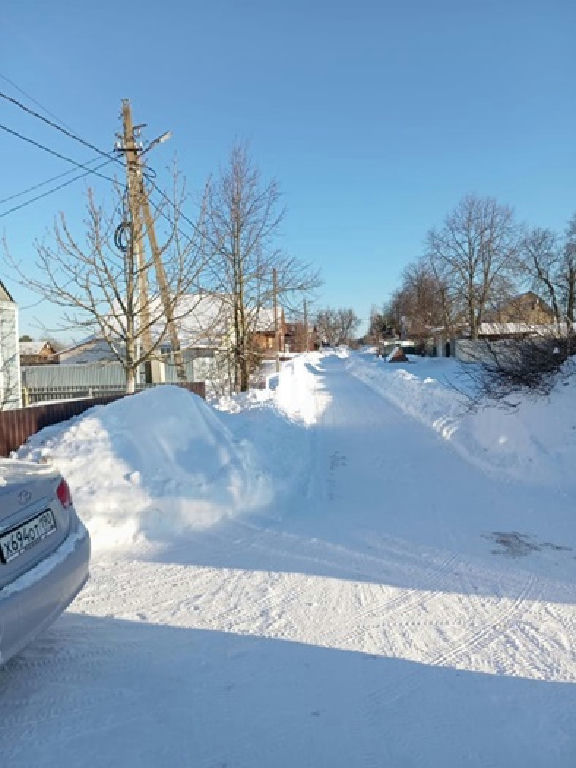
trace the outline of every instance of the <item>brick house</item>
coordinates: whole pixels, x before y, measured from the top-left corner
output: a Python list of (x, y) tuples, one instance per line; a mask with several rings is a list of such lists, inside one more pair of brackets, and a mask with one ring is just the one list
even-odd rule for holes
[(29, 342), (19, 342), (19, 348), (20, 366), (26, 366), (52, 364), (59, 364), (59, 357), (58, 352), (54, 346), (48, 341), (31, 341)]

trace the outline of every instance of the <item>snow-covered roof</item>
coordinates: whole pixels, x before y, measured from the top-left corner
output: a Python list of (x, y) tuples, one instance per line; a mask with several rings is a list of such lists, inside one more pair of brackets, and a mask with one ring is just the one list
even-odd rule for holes
[(222, 338), (227, 332), (227, 326), (230, 320), (229, 301), (228, 297), (216, 295), (200, 294), (188, 294), (183, 296), (177, 301), (174, 314), (181, 347), (200, 346), (218, 346)]
[[(266, 308), (264, 307), (259, 309), (258, 317), (256, 321), (255, 332), (274, 332), (275, 328), (274, 315), (274, 308)], [(277, 313), (278, 323), (280, 323), (281, 317), (281, 309), (278, 307)]]
[(566, 333), (566, 323), (562, 323), (558, 325), (554, 323), (546, 324), (533, 324), (522, 322), (498, 322), (486, 323), (480, 323), (478, 331), (479, 335), (513, 335), (530, 334), (546, 336), (558, 333)]
[[(176, 304), (175, 317), (179, 332), (182, 346), (198, 345), (205, 339), (221, 338), (232, 325), (233, 309), (233, 301), (232, 296), (224, 294), (188, 294), (181, 297)], [(256, 332), (268, 332), (274, 330), (274, 308), (260, 307), (257, 311), (247, 307), (248, 322)], [(278, 307), (278, 319), (281, 319), (281, 309)]]
[(102, 362), (116, 361), (116, 358), (105, 339), (101, 337), (91, 337), (78, 344), (61, 351), (59, 354), (60, 362), (70, 364), (84, 364)]
[[(233, 326), (233, 299), (231, 295), (198, 293), (184, 295), (175, 302), (174, 315), (181, 347), (206, 348), (213, 348), (221, 346), (224, 340), (231, 335)], [(247, 320), (250, 330), (261, 333), (274, 331), (274, 309), (269, 307), (261, 307), (256, 310), (246, 307)], [(152, 336), (157, 339), (161, 333), (165, 333), (164, 340), (169, 343), (159, 296), (149, 302), (150, 317), (162, 318), (152, 325)], [(282, 309), (278, 307), (277, 313), (279, 324), (282, 318)]]

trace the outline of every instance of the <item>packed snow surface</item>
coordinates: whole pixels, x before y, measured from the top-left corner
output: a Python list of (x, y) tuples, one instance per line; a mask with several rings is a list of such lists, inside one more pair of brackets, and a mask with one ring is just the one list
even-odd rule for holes
[(164, 387), (92, 410), (71, 421), (40, 432), (20, 452), (21, 457), (53, 461), (69, 480), (78, 512), (90, 528), (95, 546), (91, 581), (62, 618), (22, 654), (0, 670), (2, 759), (9, 766), (198, 766), (202, 768), (418, 766), (573, 767), (576, 763), (576, 518), (574, 511), (576, 393), (571, 381), (543, 401), (520, 400), (511, 415), (491, 406), (471, 415), (453, 386), (460, 372), (454, 361), (412, 359), (409, 363), (390, 364), (369, 354), (347, 354), (295, 356), (270, 383), (270, 388), (208, 404), (177, 388)]

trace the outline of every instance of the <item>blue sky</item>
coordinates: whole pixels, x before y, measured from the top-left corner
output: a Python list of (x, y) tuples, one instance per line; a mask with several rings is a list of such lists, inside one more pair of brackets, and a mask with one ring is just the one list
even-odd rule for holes
[[(201, 189), (207, 175), (219, 169), (235, 140), (249, 140), (254, 159), (265, 176), (278, 178), (287, 210), (280, 244), (292, 254), (319, 267), (325, 280), (316, 305), (351, 306), (365, 320), (372, 304), (383, 304), (397, 285), (403, 265), (420, 255), (426, 230), (439, 223), (464, 194), (490, 195), (513, 206), (520, 220), (561, 230), (576, 207), (576, 108), (574, 100), (576, 5), (572, 0), (396, 0), (359, 0), (355, 2), (235, 0), (93, 3), (4, 0), (0, 40), (0, 71), (79, 134), (106, 151), (112, 148), (123, 96), (131, 98), (136, 122), (146, 122), (149, 140), (171, 128), (173, 140), (154, 149), (153, 166), (159, 171), (176, 155), (191, 190)], [(34, 238), (43, 237), (58, 210), (66, 211), (74, 226), (81, 226), (82, 181), (0, 220), (12, 252), (32, 269)], [(0, 131), (1, 156), (0, 199), (67, 169), (68, 165)], [(0, 122), (83, 162), (93, 154), (1, 101)], [(22, 305), (21, 330), (36, 336), (35, 317), (52, 323), (56, 313), (46, 308), (27, 308), (31, 298), (8, 279), (7, 284)], [(5, 80), (0, 79), (0, 90), (28, 101)]]

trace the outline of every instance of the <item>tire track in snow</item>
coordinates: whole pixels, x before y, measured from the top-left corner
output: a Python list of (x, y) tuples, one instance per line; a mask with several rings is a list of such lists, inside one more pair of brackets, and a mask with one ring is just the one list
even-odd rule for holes
[[(402, 617), (408, 613), (422, 608), (425, 603), (429, 601), (436, 587), (441, 584), (444, 576), (450, 569), (453, 563), (458, 559), (458, 555), (452, 553), (438, 568), (434, 569), (429, 577), (423, 580), (422, 585), (417, 589), (405, 589), (395, 596), (373, 604), (368, 608), (354, 615), (354, 624), (360, 618), (362, 623), (352, 632), (338, 638), (339, 643), (355, 645), (361, 636), (366, 634), (366, 622), (374, 619), (378, 619), (384, 622), (397, 617)], [(360, 601), (372, 585), (363, 588), (360, 584), (359, 597)], [(377, 585), (382, 591), (381, 585)], [(398, 624), (397, 619), (394, 623)]]
[[(537, 583), (537, 578), (530, 574), (517, 596), (506, 609), (500, 612), (498, 616), (467, 633), (447, 650), (421, 662), (432, 666), (465, 668), (474, 669), (472, 665), (462, 666), (462, 662), (471, 655), (489, 647), (492, 642), (504, 632), (505, 638), (510, 636), (507, 631), (515, 616), (520, 614), (531, 596)], [(397, 705), (401, 699), (416, 692), (421, 684), (418, 666), (416, 665), (398, 681), (384, 687), (373, 688), (366, 694), (364, 712), (366, 719), (374, 729), (382, 726), (386, 720), (386, 712)], [(520, 670), (520, 659), (515, 655), (512, 670), (508, 664), (506, 672), (498, 668), (498, 659), (493, 657), (494, 672), (502, 674), (524, 674), (524, 676), (542, 678), (541, 674), (535, 675), (536, 666), (533, 662)], [(362, 764), (368, 768), (374, 768), (381, 764), (381, 756), (370, 749), (362, 755)], [(574, 664), (571, 669), (558, 670), (561, 674), (568, 675), (563, 679), (576, 679), (576, 670)], [(542, 656), (542, 643), (535, 643), (535, 649), (538, 656)], [(543, 666), (549, 676), (551, 670), (549, 665)], [(531, 612), (535, 611), (536, 603), (527, 608)], [(441, 717), (432, 710), (430, 715)], [(515, 633), (510, 637), (518, 637)]]
[(505, 625), (513, 619), (519, 612), (532, 593), (534, 587), (537, 582), (537, 577), (531, 574), (527, 580), (521, 592), (513, 601), (509, 607), (501, 612), (495, 620), (490, 621), (479, 629), (470, 633), (458, 643), (445, 652), (438, 655), (426, 662), (434, 666), (448, 666), (458, 660), (462, 653), (474, 652), (486, 647), (505, 629)]

